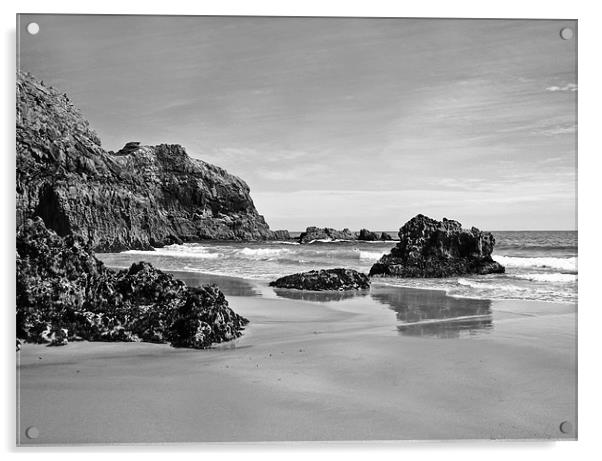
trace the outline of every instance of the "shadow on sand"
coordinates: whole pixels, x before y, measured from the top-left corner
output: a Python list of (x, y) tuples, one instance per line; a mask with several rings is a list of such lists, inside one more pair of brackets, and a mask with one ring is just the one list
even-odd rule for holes
[(237, 296), (254, 297), (261, 296), (261, 292), (251, 283), (243, 279), (232, 277), (211, 274), (186, 272), (169, 271), (178, 278), (183, 281), (189, 286), (201, 286), (211, 284), (216, 284), (225, 296)]
[(308, 301), (318, 302), (341, 301), (347, 299), (366, 296), (369, 294), (369, 290), (330, 291), (308, 291), (291, 289), (277, 288), (273, 288), (277, 296), (290, 299)]

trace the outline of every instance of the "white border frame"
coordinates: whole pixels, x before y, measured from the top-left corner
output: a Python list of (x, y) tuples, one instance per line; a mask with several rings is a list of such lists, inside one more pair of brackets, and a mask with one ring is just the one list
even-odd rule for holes
[[(600, 270), (600, 231), (601, 165), (599, 144), (602, 75), (599, 54), (601, 20), (594, 1), (581, 0), (540, 2), (525, 0), (506, 0), (493, 3), (472, 0), (405, 2), (400, 1), (358, 0), (337, 1), (315, 0), (293, 1), (261, 0), (208, 0), (196, 3), (177, 0), (163, 1), (147, 0), (127, 3), (122, 0), (102, 0), (90, 5), (78, 1), (6, 1), (2, 2), (2, 20), (4, 40), (1, 77), (4, 94), (1, 126), (4, 151), (1, 170), (4, 176), (0, 216), (10, 217), (2, 229), (2, 291), (5, 300), (3, 312), (4, 342), (7, 368), (2, 381), (5, 407), (2, 429), (4, 451), (12, 455), (18, 452), (32, 458), (41, 456), (53, 458), (107, 456), (130, 456), (134, 452), (145, 452), (145, 458), (163, 458), (166, 451), (177, 451), (179, 456), (196, 452), (212, 456), (260, 459), (305, 459), (308, 455), (327, 458), (341, 454), (347, 459), (360, 459), (371, 454), (387, 459), (399, 459), (401, 455), (417, 458), (483, 459), (494, 460), (523, 455), (538, 459), (567, 461), (570, 457), (591, 458), (602, 451), (596, 443), (600, 424), (600, 392), (602, 388), (599, 354), (600, 348), (598, 328), (602, 323), (602, 303), (597, 300), (596, 286), (602, 274)], [(343, 443), (200, 445), (181, 445), (54, 448), (15, 448), (15, 409), (14, 306), (15, 267), (14, 254), (15, 197), (14, 193), (15, 151), (14, 133), (15, 103), (15, 14), (22, 13), (151, 14), (309, 16), (434, 17), (579, 19), (579, 124), (578, 128), (579, 156), (579, 220), (579, 289), (579, 442), (421, 442), (377, 443), (365, 442)]]

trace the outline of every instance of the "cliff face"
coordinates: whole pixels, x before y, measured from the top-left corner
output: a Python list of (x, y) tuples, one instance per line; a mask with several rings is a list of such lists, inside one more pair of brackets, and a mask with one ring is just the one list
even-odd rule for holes
[(247, 183), (218, 167), (189, 157), (181, 145), (141, 146), (137, 143), (129, 143), (118, 153), (106, 152), (101, 146), (99, 138), (65, 95), (47, 87), (28, 74), (18, 73), (17, 78), (17, 188), (16, 192), (17, 226), (32, 216), (39, 215), (47, 227), (62, 235), (71, 235), (81, 238), (98, 251), (118, 251), (126, 249), (146, 249), (172, 243), (210, 239), (260, 240), (287, 237), (286, 232), (274, 233), (254, 206)]
[(478, 274), (503, 273), (506, 269), (492, 259), (491, 254), (495, 245), (495, 237), (490, 233), (481, 231), (474, 226), (469, 230), (463, 228), (459, 222), (445, 219), (438, 221), (420, 214), (401, 226), (399, 233), (400, 242), (391, 250), (390, 254), (383, 256), (370, 270), (370, 276), (394, 276), (407, 278), (414, 277), (447, 277), (466, 274)]

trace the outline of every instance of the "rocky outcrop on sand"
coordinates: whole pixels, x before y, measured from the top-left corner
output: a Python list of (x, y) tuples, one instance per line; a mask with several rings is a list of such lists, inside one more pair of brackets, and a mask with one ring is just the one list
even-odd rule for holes
[(319, 228), (314, 226), (306, 227), (306, 231), (302, 233), (299, 238), (299, 243), (310, 243), (317, 240), (352, 240), (357, 237), (347, 228), (342, 230), (338, 230), (331, 228)]
[(135, 263), (128, 269), (116, 272), (105, 267), (95, 256), (82, 239), (71, 235), (64, 238), (46, 228), (41, 218), (24, 220), (17, 234), (17, 338), (30, 342), (61, 346), (72, 340), (106, 341), (141, 341), (171, 344), (176, 347), (203, 348), (239, 337), (248, 321), (229, 308), (227, 300), (216, 286), (188, 287), (182, 282), (146, 263)]
[(289, 275), (270, 282), (270, 286), (281, 288), (318, 291), (327, 290), (352, 290), (365, 289), (369, 288), (370, 284), (368, 277), (364, 274), (351, 269), (337, 268), (338, 269), (317, 270)]
[(212, 164), (190, 158), (181, 145), (144, 146), (137, 142), (129, 142), (117, 153), (104, 151), (98, 137), (67, 96), (47, 87), (27, 73), (17, 73), (17, 113), (16, 134), (17, 142), (16, 209), (17, 227), (33, 216), (41, 216), (47, 227), (62, 236), (71, 235), (78, 237), (98, 251), (118, 251), (128, 249), (149, 249), (167, 244), (206, 239), (233, 239), (254, 240), (284, 238), (286, 230), (275, 235), (255, 208), (247, 185), (243, 180)]
[(423, 277), (446, 277), (467, 274), (478, 274), (503, 273), (506, 269), (490, 257), (494, 248), (495, 240), (492, 234), (488, 232), (483, 232), (473, 226), (470, 230), (463, 229), (459, 222), (445, 219), (438, 221), (419, 214), (401, 227), (399, 234), (400, 242), (391, 250), (390, 254), (383, 256), (370, 270), (370, 276)]

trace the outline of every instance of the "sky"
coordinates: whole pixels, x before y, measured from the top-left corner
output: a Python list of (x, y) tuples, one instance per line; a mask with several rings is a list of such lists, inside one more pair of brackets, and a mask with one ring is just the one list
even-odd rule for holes
[[(576, 153), (577, 47), (576, 21), (318, 18), (22, 15), (18, 24), (18, 66), (69, 95), (99, 135), (106, 150), (117, 150), (130, 140), (149, 145), (175, 143), (183, 145), (191, 156), (219, 165), (248, 182), (255, 205), (272, 229), (302, 230), (311, 225), (356, 229), (394, 230), (419, 212), (438, 219), (445, 217), (487, 230), (576, 230)], [(562, 40), (559, 30), (569, 26), (576, 32), (573, 40)], [(32, 36), (25, 31), (29, 22), (38, 22), (40, 32)]]

